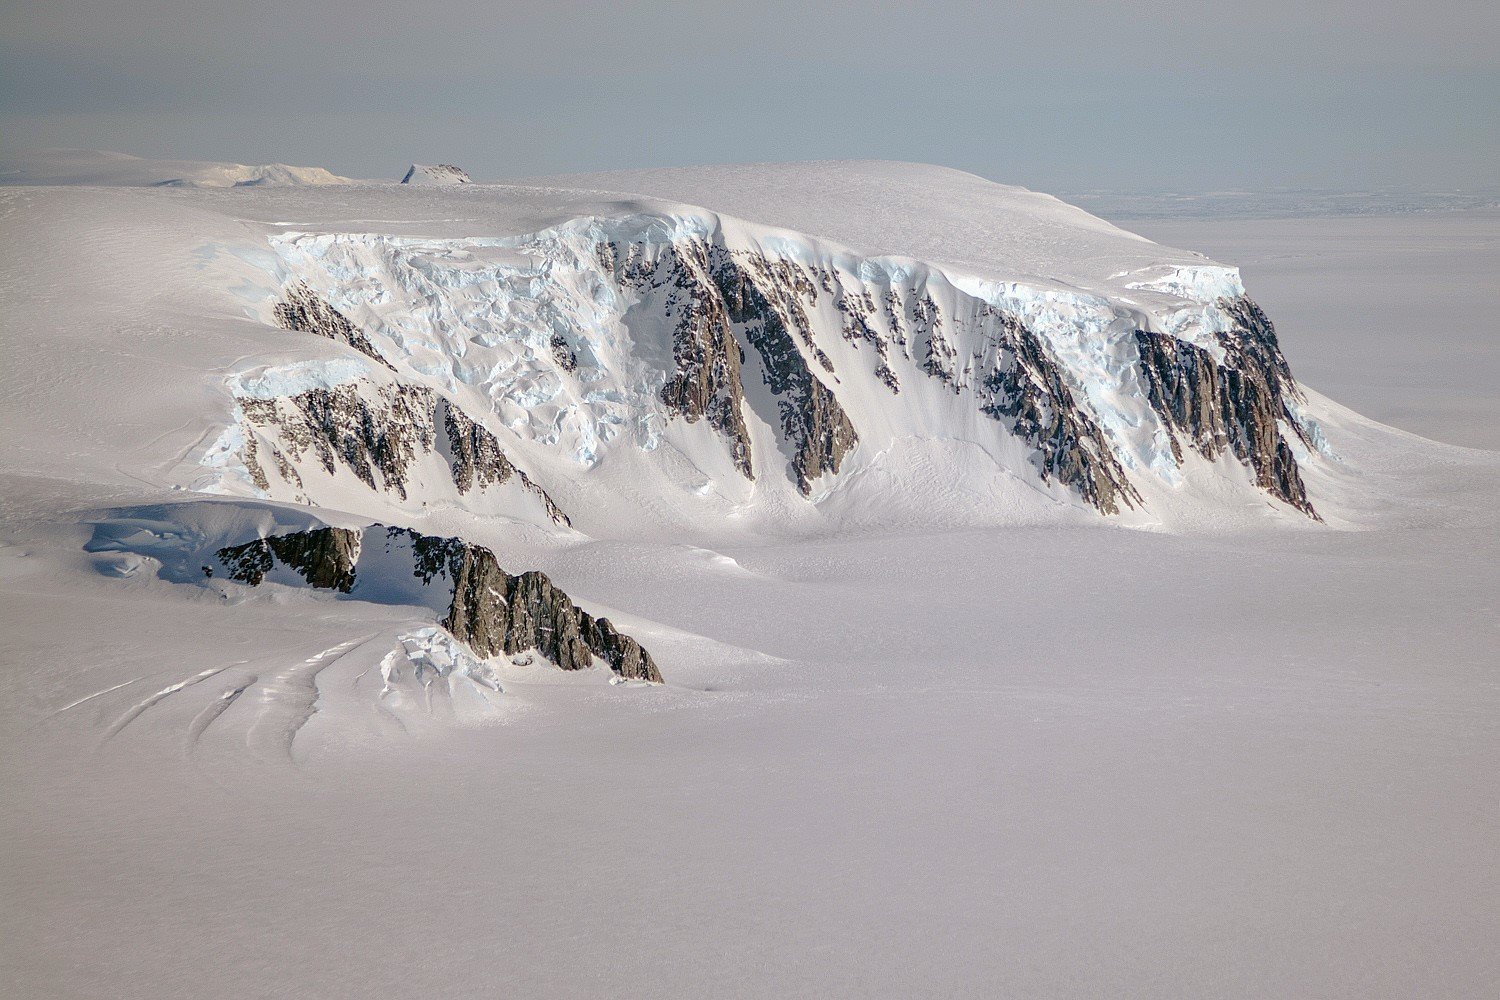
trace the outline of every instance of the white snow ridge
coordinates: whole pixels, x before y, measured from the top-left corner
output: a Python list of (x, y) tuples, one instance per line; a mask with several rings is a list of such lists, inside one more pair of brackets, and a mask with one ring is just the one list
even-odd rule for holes
[[(1357, 356), (1401, 296), (1457, 283), (1426, 272), (1453, 220), (1430, 221), (1370, 302), (1351, 298), (1314, 226), (1286, 231), (1274, 253), (1325, 299), (1299, 314), (1254, 259), (1241, 269), (1136, 236), (1051, 197), (945, 168), (883, 161), (727, 166), (474, 183), (457, 167), (414, 165), (402, 181), (349, 181), (312, 170), (56, 153), (7, 158), (0, 408), (0, 621), (11, 656), (0, 672), (0, 750), (7, 767), (0, 954), (16, 996), (227, 996), (583, 996), (667, 996), (1482, 995), (1500, 974), (1494, 959), (1500, 708), (1491, 595), (1500, 591), (1500, 461), (1495, 453), (1448, 446), (1366, 420), (1297, 380), (1317, 337)], [(1453, 323), (1435, 306), (1380, 370), (1388, 385), (1430, 362)], [(1476, 275), (1493, 271), (1489, 235), (1469, 241)]]

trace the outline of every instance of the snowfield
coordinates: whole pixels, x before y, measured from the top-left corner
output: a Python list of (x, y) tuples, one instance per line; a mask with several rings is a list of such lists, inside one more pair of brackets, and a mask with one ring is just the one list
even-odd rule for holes
[[(51, 153), (7, 169), (0, 195), (5, 364), (0, 367), (0, 734), (0, 973), (18, 997), (1155, 996), (1486, 996), (1500, 977), (1500, 628), (1500, 454), (1481, 428), (1499, 371), (1486, 277), (1496, 265), (1493, 216), (1269, 222), (1245, 231), (1174, 219), (1149, 229), (1246, 266), (1156, 244), (1046, 196), (940, 168), (882, 162), (635, 171), (496, 184), (346, 182), (320, 173)], [(590, 669), (560, 670), (535, 646), (484, 656), (447, 626), (501, 598), (546, 609), (538, 636), (575, 628)], [(1282, 377), (1247, 294), (1269, 315), (1298, 383)], [(664, 682), (620, 665), (624, 636), (648, 650)]]

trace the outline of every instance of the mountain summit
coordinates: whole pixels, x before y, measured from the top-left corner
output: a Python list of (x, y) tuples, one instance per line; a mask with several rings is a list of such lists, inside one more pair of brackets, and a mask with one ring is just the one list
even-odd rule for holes
[(448, 164), (429, 165), (413, 164), (403, 177), (400, 183), (421, 186), (447, 186), (471, 183), (471, 178), (465, 171), (456, 166)]

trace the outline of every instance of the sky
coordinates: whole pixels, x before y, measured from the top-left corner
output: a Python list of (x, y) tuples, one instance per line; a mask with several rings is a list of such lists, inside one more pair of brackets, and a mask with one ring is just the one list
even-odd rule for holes
[(356, 178), (398, 176), (410, 162), (455, 162), (483, 180), (585, 170), (768, 160), (879, 158), (933, 162), (1044, 190), (1203, 191), (1287, 188), (1440, 190), (1493, 188), (1500, 178), (1500, 5), (1492, 0), (1145, 2), (1127, 4), (980, 2), (853, 3), (818, 0), (719, 3), (423, 0), (410, 2), (11, 0), (0, 6), (0, 147), (96, 147), (147, 156), (322, 166)]

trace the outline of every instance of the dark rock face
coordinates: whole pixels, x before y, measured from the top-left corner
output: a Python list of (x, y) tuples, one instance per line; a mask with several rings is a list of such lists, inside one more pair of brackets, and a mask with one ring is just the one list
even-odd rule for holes
[(300, 281), (287, 290), (285, 300), (275, 306), (274, 313), (277, 324), (285, 329), (316, 334), (346, 345), (394, 371), (394, 367), (381, 356), (364, 332)]
[[(281, 446), (270, 450), (283, 479), (301, 484), (296, 465), (309, 451), (330, 475), (342, 464), (373, 490), (387, 490), (406, 500), (412, 462), (440, 447), (460, 495), (517, 478), (524, 488), (538, 497), (554, 522), (566, 525), (571, 522), (548, 494), (510, 461), (495, 436), (433, 390), (399, 384), (382, 386), (367, 382), (355, 382), (277, 399), (240, 398), (239, 402), (247, 424), (275, 435)], [(253, 480), (263, 490), (269, 486), (252, 433), (240, 453)], [(445, 438), (439, 443), (435, 431), (440, 418)]]
[[(280, 564), (294, 571), (310, 586), (362, 596), (361, 558), (367, 546), (380, 546), (382, 556), (366, 569), (377, 563), (385, 573), (402, 561), (390, 558), (398, 552), (409, 556), (410, 581), (373, 580), (367, 589), (373, 600), (386, 591), (398, 602), (421, 599), (446, 612), (440, 623), (478, 656), (489, 657), (535, 650), (564, 670), (586, 669), (598, 658), (622, 677), (661, 683), (661, 675), (649, 653), (605, 619), (583, 612), (541, 572), (531, 571), (514, 576), (503, 571), (491, 550), (454, 538), (424, 535), (410, 530), (376, 525), (365, 531), (324, 528), (261, 539), (217, 551), (218, 561), (230, 579), (257, 586)], [(421, 598), (409, 594), (403, 587), (421, 589)]]
[(297, 463), (309, 449), (328, 473), (333, 474), (341, 462), (371, 489), (387, 489), (405, 500), (408, 469), (417, 456), (434, 448), (433, 411), (436, 397), (429, 389), (405, 386), (366, 387), (369, 391), (361, 393), (359, 384), (351, 383), (327, 389), (315, 389), (280, 400), (242, 398), (239, 402), (248, 422), (255, 427), (275, 429), (291, 462)]
[(541, 572), (530, 571), (514, 577), (501, 569), (491, 550), (452, 539), (440, 539), (412, 534), (421, 572), (429, 579), (445, 574), (452, 583), (452, 601), (442, 625), (482, 657), (535, 649), (565, 671), (590, 668), (596, 655), (624, 678), (661, 682), (661, 676), (652, 658), (635, 640), (618, 632), (607, 619), (597, 619), (581, 610)]
[[(301, 489), (302, 478), (297, 465), (310, 450), (324, 470), (333, 475), (341, 463), (372, 489), (387, 490), (406, 500), (412, 462), (438, 447), (442, 451), (459, 494), (507, 482), (513, 477), (541, 500), (554, 523), (571, 523), (546, 492), (508, 459), (497, 438), (448, 399), (428, 388), (401, 383), (385, 384), (362, 380), (277, 399), (241, 397), (239, 403), (247, 425), (241, 457), (253, 483), (264, 492), (271, 487), (253, 431), (257, 428), (275, 435), (281, 444), (267, 449), (282, 479)], [(396, 368), (379, 355), (363, 331), (300, 282), (290, 287), (275, 311), (278, 324), (287, 329), (314, 333), (350, 346), (395, 372)], [(436, 427), (441, 421), (445, 439), (437, 438)]]
[(1034, 333), (1016, 318), (985, 306), (981, 312), (988, 328), (994, 331), (993, 357), (979, 392), (982, 412), (998, 420), (1010, 420), (1015, 434), (1037, 446), (1036, 462), (1044, 479), (1069, 485), (1104, 514), (1117, 513), (1122, 505), (1134, 507), (1142, 501), (1115, 457), (1101, 430), (1086, 409), (1078, 406), (1059, 369)]
[(673, 329), (673, 369), (659, 396), (670, 412), (693, 422), (703, 418), (727, 440), (735, 466), (748, 478), (754, 479), (749, 432), (743, 417), (742, 354), (722, 298), (709, 276), (708, 245), (684, 241), (665, 245), (657, 255), (649, 255), (642, 244), (630, 244), (623, 248), (610, 244), (600, 244), (600, 261), (620, 285), (643, 295), (659, 292), (660, 300), (654, 307)]
[[(832, 391), (812, 373), (792, 334), (792, 329), (808, 330), (805, 314), (785, 306), (798, 295), (817, 295), (811, 283), (774, 285), (769, 296), (756, 279), (756, 268), (742, 266), (728, 252), (721, 252), (713, 278), (733, 321), (743, 327), (747, 339), (761, 357), (764, 383), (776, 399), (784, 436), (793, 448), (792, 468), (801, 493), (810, 495), (813, 481), (825, 473), (837, 473), (844, 457), (858, 444), (858, 434)], [(787, 270), (802, 278), (800, 270), (791, 267), (780, 272), (781, 279), (787, 280)], [(760, 274), (776, 276), (778, 272), (767, 265)], [(833, 367), (824, 355), (822, 362), (830, 372)]]
[[(1217, 303), (1235, 321), (1231, 331), (1217, 335), (1225, 360), (1220, 364), (1207, 349), (1166, 335), (1137, 331), (1136, 339), (1151, 404), (1165, 424), (1211, 461), (1228, 449), (1251, 470), (1257, 485), (1281, 500), (1315, 518), (1319, 517), (1307, 496), (1296, 459), (1278, 424), (1282, 421), (1300, 435), (1302, 431), (1287, 402), (1298, 394), (1287, 364), (1280, 351), (1271, 322), (1251, 299), (1240, 298)], [(1173, 447), (1180, 460), (1180, 449), (1174, 438)]]
[(555, 332), (550, 339), (550, 347), (554, 360), (563, 371), (571, 373), (576, 371), (578, 366), (578, 360), (576, 352), (571, 348), (563, 335)]
[[(890, 366), (890, 342), (878, 332), (871, 320), (876, 316), (876, 307), (871, 292), (845, 293), (841, 287), (835, 305), (844, 318), (842, 333), (843, 339), (856, 346), (865, 343), (872, 345), (878, 358), (875, 376), (894, 394), (900, 394), (899, 378)], [(883, 298), (886, 315), (894, 336), (899, 338), (901, 329), (897, 316), (899, 298), (893, 290)]]
[(956, 393), (960, 391), (956, 368), (957, 353), (944, 335), (942, 313), (930, 296), (925, 294), (914, 303), (912, 311), (912, 321), (916, 332), (921, 335), (924, 343), (921, 368), (929, 376), (937, 379)]
[(523, 487), (540, 499), (554, 522), (566, 525), (571, 523), (567, 515), (555, 505), (545, 490), (535, 484), (526, 474), (511, 463), (494, 435), (481, 425), (476, 423), (445, 398), (439, 402), (448, 447), (447, 455), (454, 482), (460, 494), (465, 494), (477, 486), (482, 489), (492, 484), (504, 484), (515, 476)]
[(360, 553), (361, 531), (329, 527), (260, 539), (243, 545), (219, 550), (217, 555), (231, 579), (258, 586), (278, 562), (297, 572), (307, 584), (316, 588), (350, 592), (355, 582), (355, 567)]
[[(1043, 478), (1069, 486), (1106, 514), (1141, 502), (1096, 422), (1076, 401), (1061, 372), (1035, 334), (1015, 318), (971, 297), (960, 296), (971, 314), (950, 320), (974, 328), (988, 346), (986, 356), (961, 359), (945, 332), (943, 311), (925, 288), (847, 286), (838, 272), (755, 253), (733, 251), (708, 240), (678, 239), (668, 244), (601, 244), (600, 260), (623, 287), (631, 288), (675, 329), (675, 370), (661, 394), (673, 412), (695, 419), (705, 417), (728, 438), (740, 469), (749, 475), (749, 434), (740, 415), (743, 399), (739, 337), (760, 357), (765, 385), (776, 398), (782, 433), (792, 452), (791, 471), (805, 496), (818, 476), (837, 472), (860, 438), (833, 389), (814, 374), (808, 358), (832, 375), (833, 363), (815, 343), (811, 313), (826, 296), (843, 319), (839, 333), (847, 343), (874, 350), (874, 375), (895, 395), (902, 385), (891, 363), (897, 352), (913, 360), (921, 371), (956, 393), (974, 390), (982, 411), (1037, 447), (1037, 465)], [(975, 386), (970, 381), (975, 367), (986, 373)], [(650, 298), (664, 288), (665, 298)]]
[(505, 483), (517, 472), (492, 434), (445, 400), (439, 404), (442, 412), (454, 482), (460, 494), (465, 494), (475, 487), (476, 483), (482, 488), (493, 483)]
[[(826, 472), (836, 472), (844, 456), (857, 444), (857, 434), (831, 390), (813, 375), (803, 354), (804, 348), (826, 372), (833, 373), (832, 361), (814, 344), (812, 327), (804, 303), (817, 303), (819, 274), (794, 263), (757, 254), (733, 254), (720, 243), (683, 237), (667, 243), (600, 244), (600, 264), (625, 288), (639, 295), (652, 320), (665, 319), (673, 331), (674, 368), (660, 395), (670, 412), (691, 420), (706, 419), (727, 440), (736, 467), (753, 479), (749, 431), (743, 417), (744, 396), (740, 334), (761, 356), (766, 386), (776, 398), (782, 431), (792, 450), (792, 470), (801, 492), (809, 494), (813, 480)], [(831, 290), (830, 275), (823, 274), (822, 284)]]
[[(745, 384), (747, 362), (771, 397), (751, 396), (775, 427), (792, 479), (805, 497), (821, 477), (838, 474), (861, 437), (845, 405), (870, 399), (860, 380), (872, 375), (903, 407), (912, 399), (923, 432), (932, 412), (953, 413), (966, 422), (973, 416), (933, 397), (937, 385), (1034, 449), (1030, 457), (1043, 481), (1061, 484), (1107, 515), (1143, 505), (1127, 471), (1135, 439), (1097, 407), (1110, 405), (1081, 382), (1098, 376), (1053, 352), (1054, 330), (1046, 317), (963, 288), (920, 262), (783, 256), (769, 248), (732, 249), (718, 228), (684, 230), (680, 220), (652, 218), (645, 228), (619, 238), (597, 237), (591, 247), (603, 279), (621, 293), (623, 320), (648, 345), (669, 334), (672, 356), (658, 393), (667, 414), (708, 423), (722, 439), (735, 466), (748, 480), (756, 477)], [(1258, 487), (1315, 518), (1290, 435), (1311, 444), (1296, 416), (1298, 392), (1269, 321), (1253, 302), (1241, 296), (1212, 304), (1231, 324), (1209, 347), (1141, 330), (1134, 335), (1139, 368), (1110, 372), (1111, 392), (1143, 392), (1159, 420), (1142, 429), (1150, 436), (1165, 430), (1180, 463), (1183, 441), (1211, 460), (1227, 451), (1246, 467)], [(374, 399), (362, 410), (349, 399), (296, 398), (307, 428), (285, 451), (292, 453), (321, 437), (319, 457), (344, 456), (368, 484), (378, 469), (387, 483), (398, 482), (407, 452), (421, 453), (431, 429), (398, 430), (410, 417), (400, 400)], [(526, 488), (547, 499), (506, 457), (492, 434), (448, 403), (442, 418), (446, 449), (460, 493), (519, 475)], [(277, 313), (284, 326), (312, 330), (365, 351), (370, 342), (349, 321), (298, 285)], [(578, 371), (578, 357), (564, 333), (553, 332), (549, 348), (561, 374)], [(296, 464), (273, 445), (268, 456), (282, 472)], [(252, 477), (266, 478), (251, 443), (245, 447)], [(838, 373), (819, 340), (840, 358)], [(586, 337), (571, 335), (579, 351), (587, 351)], [(373, 427), (391, 425), (383, 439)]]

